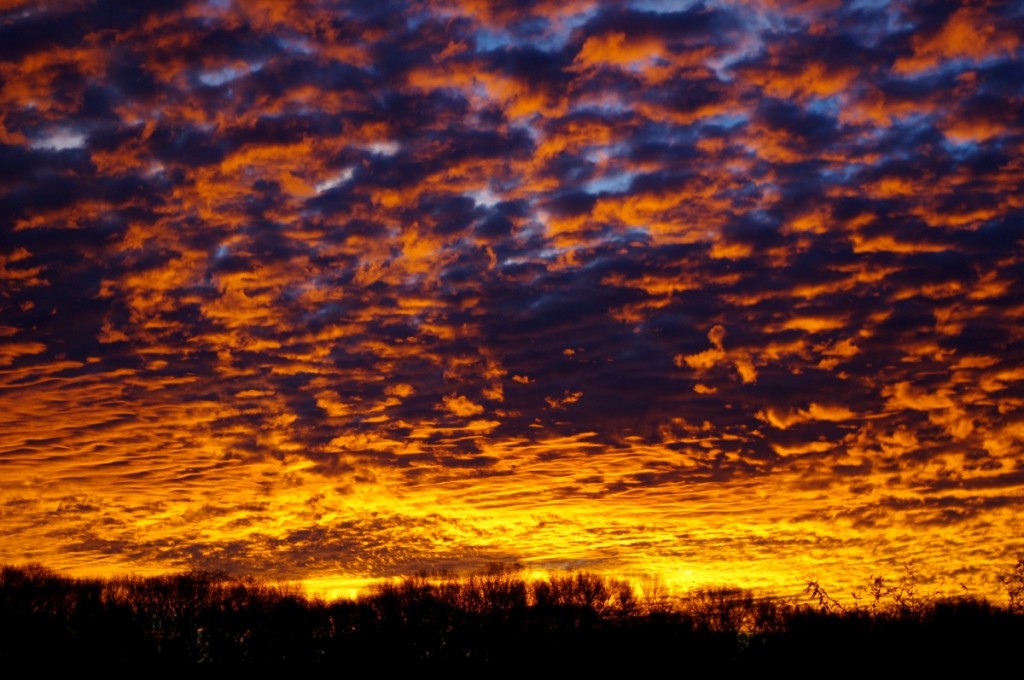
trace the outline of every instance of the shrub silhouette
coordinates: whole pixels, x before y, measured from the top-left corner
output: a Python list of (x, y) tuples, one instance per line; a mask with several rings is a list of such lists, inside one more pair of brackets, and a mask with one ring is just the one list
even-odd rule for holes
[(1010, 610), (1017, 613), (1024, 613), (1024, 553), (1018, 557), (1016, 564), (1004, 574), (999, 575), (998, 580), (1003, 585), (1008, 597)]
[(687, 598), (685, 606), (698, 628), (717, 633), (749, 633), (755, 630), (758, 619), (756, 598), (751, 591), (733, 587), (721, 586), (695, 589)]

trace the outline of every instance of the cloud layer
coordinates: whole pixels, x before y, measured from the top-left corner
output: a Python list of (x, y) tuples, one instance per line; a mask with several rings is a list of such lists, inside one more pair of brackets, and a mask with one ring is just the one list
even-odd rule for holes
[(372, 577), (513, 558), (540, 568), (576, 566), (627, 573), (654, 568), (679, 584), (720, 579), (784, 588), (808, 576), (844, 583), (908, 562), (945, 584), (992, 590), (984, 579), (1022, 550), (1024, 417), (1024, 116), (1024, 10), (1010, 2), (533, 2), (265, 2), (15, 2), (0, 18), (0, 559), (38, 561), (80, 572), (208, 567), (291, 578)]

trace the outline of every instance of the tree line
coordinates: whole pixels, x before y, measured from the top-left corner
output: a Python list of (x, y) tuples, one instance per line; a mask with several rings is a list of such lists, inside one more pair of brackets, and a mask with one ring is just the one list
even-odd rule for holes
[(1016, 660), (1024, 634), (1024, 557), (999, 578), (1007, 592), (1005, 605), (964, 593), (956, 597), (923, 595), (912, 570), (896, 581), (873, 576), (865, 593), (847, 605), (835, 600), (820, 583), (808, 581), (804, 599), (795, 601), (761, 596), (749, 590), (725, 586), (701, 588), (673, 597), (657, 578), (635, 583), (581, 571), (528, 579), (517, 565), (492, 565), (481, 573), (464, 576), (423, 573), (377, 584), (356, 599), (327, 601), (293, 587), (199, 570), (153, 577), (124, 576), (107, 579), (68, 578), (40, 565), (0, 566), (0, 663), (41, 666), (74, 664), (109, 665), (279, 664), (385, 668), (405, 666), (605, 669), (614, 666), (659, 668), (667, 662), (692, 668), (785, 668), (829, 669), (849, 659), (913, 671), (965, 663), (974, 668)]

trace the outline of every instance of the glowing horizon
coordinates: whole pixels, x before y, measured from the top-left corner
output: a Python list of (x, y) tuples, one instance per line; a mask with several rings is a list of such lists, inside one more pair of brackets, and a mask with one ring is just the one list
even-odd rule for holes
[(74, 575), (151, 574), (196, 567), (339, 588), (427, 570), (473, 571), (491, 562), (517, 562), (536, 572), (574, 568), (627, 577), (655, 573), (678, 590), (710, 583), (792, 592), (814, 578), (840, 595), (911, 564), (935, 590), (1001, 596), (994, 578), (1024, 554), (1024, 283), (1024, 46), (1024, 9), (1014, 3), (540, 1), (512, 4), (439, 0), (371, 3), (169, 0), (127, 7), (115, 2), (10, 2), (0, 15), (0, 562), (38, 562)]

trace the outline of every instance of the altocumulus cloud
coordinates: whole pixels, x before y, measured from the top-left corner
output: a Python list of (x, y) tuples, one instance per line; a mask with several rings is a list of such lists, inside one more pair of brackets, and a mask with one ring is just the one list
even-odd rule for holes
[(583, 566), (622, 573), (655, 568), (680, 585), (710, 578), (785, 588), (810, 571), (838, 582), (910, 560), (932, 575), (993, 589), (981, 579), (1021, 549), (1022, 315), (1024, 9), (1012, 2), (933, 3), (445, 2), (168, 2), (7, 2), (0, 21), (0, 496), (4, 560), (37, 560), (80, 573), (210, 567), (292, 578), (372, 577), (516, 558), (537, 567)]

